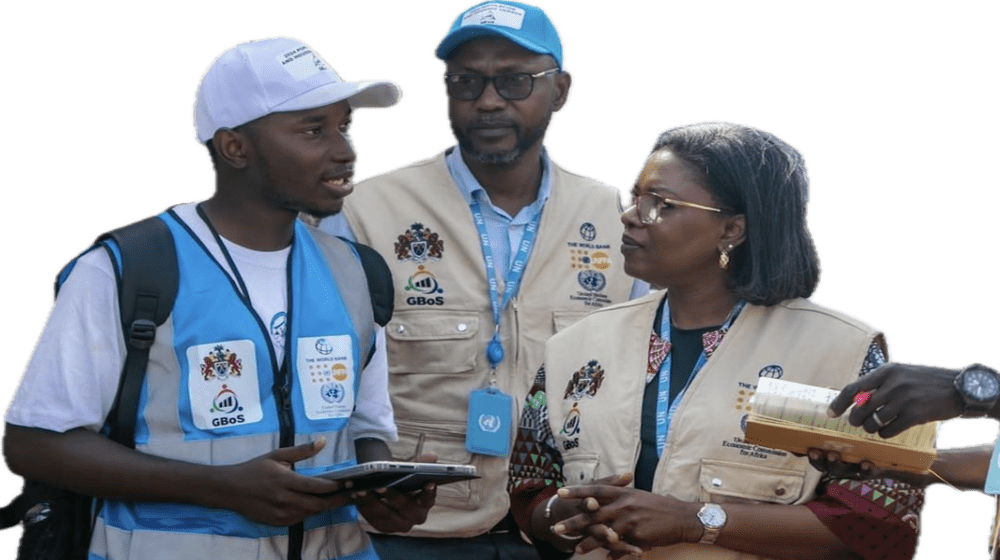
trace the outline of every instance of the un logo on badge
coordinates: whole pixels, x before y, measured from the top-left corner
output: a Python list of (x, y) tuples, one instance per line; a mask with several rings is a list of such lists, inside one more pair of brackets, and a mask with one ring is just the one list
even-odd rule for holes
[(589, 242), (594, 240), (596, 237), (596, 227), (592, 223), (586, 222), (580, 226), (579, 232), (582, 239)]
[(481, 414), (478, 420), (479, 426), (482, 431), (489, 433), (496, 433), (500, 429), (502, 422), (498, 416), (489, 414)]

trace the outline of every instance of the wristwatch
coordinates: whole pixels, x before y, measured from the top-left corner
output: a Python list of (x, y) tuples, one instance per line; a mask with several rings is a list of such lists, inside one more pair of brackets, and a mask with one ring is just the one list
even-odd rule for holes
[(963, 417), (983, 417), (993, 408), (1000, 396), (1000, 373), (993, 369), (981, 364), (973, 364), (961, 370), (954, 380), (955, 388), (964, 400), (965, 406)]
[(705, 503), (698, 513), (697, 516), (704, 528), (704, 532), (698, 544), (714, 545), (722, 529), (725, 525), (727, 521), (727, 515), (720, 505), (711, 503)]

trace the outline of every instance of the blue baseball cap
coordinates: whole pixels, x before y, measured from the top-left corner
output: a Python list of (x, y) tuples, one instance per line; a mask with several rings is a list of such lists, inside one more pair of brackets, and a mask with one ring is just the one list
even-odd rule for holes
[(489, 35), (503, 37), (532, 52), (551, 55), (562, 70), (562, 47), (557, 31), (542, 9), (522, 3), (498, 0), (493, 0), (476, 5), (458, 16), (448, 33), (435, 51), (436, 57), (446, 61), (458, 47), (469, 40)]

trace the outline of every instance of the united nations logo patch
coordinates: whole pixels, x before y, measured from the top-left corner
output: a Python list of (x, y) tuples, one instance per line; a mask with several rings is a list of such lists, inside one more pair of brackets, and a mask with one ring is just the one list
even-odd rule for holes
[(427, 260), (438, 260), (442, 257), (444, 242), (440, 239), (439, 235), (420, 223), (415, 223), (402, 235), (398, 236), (397, 241), (394, 246), (397, 259), (401, 261), (411, 261), (415, 263), (421, 263)]
[(594, 398), (603, 381), (604, 373), (603, 369), (596, 360), (590, 360), (587, 364), (574, 373), (567, 387), (563, 398), (578, 401), (583, 398)]
[(589, 242), (594, 241), (597, 235), (596, 227), (590, 222), (584, 222), (580, 227), (579, 231), (581, 238), (585, 241)]
[(603, 273), (592, 270), (583, 270), (578, 273), (578, 281), (581, 287), (588, 291), (595, 292), (602, 291), (606, 285), (606, 279)]
[(340, 383), (323, 383), (320, 388), (320, 395), (323, 400), (331, 404), (337, 404), (342, 403), (346, 395), (345, 387)]
[(783, 369), (780, 365), (773, 365), (775, 364), (766, 366), (759, 371), (758, 377), (764, 377), (769, 378), (780, 379), (783, 375)]

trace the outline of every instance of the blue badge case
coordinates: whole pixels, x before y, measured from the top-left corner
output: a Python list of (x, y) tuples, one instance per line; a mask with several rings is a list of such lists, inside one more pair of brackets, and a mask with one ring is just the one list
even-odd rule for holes
[(509, 457), (512, 433), (513, 400), (510, 396), (495, 388), (475, 390), (470, 395), (467, 428), (466, 446), (467, 450), (473, 453), (502, 457)]
[(984, 492), (990, 495), (1000, 495), (1000, 464), (997, 463), (1000, 461), (1000, 441), (999, 439), (992, 453), (985, 485)]

